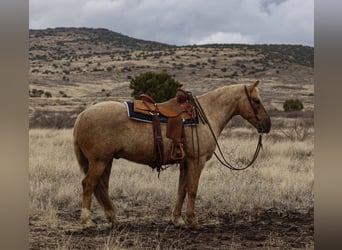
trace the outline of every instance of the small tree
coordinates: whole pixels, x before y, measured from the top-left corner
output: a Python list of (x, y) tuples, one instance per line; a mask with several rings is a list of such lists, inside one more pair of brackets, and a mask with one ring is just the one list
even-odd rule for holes
[(134, 90), (130, 95), (136, 99), (139, 99), (139, 96), (144, 93), (149, 95), (157, 102), (162, 102), (170, 99), (174, 97), (179, 86), (179, 82), (173, 79), (172, 76), (165, 72), (158, 73), (152, 72), (145, 72), (133, 78), (130, 82), (130, 88)]
[(289, 99), (285, 100), (285, 101), (283, 105), (283, 108), (285, 112), (300, 110), (302, 110), (304, 107), (302, 101), (301, 101), (298, 99)]

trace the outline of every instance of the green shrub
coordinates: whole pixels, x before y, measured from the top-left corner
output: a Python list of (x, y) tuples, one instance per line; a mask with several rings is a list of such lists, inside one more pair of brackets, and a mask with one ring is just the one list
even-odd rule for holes
[(45, 97), (50, 98), (52, 97), (52, 94), (49, 92), (47, 91), (43, 94), (45, 94)]
[(32, 90), (29, 90), (29, 96), (32, 97), (41, 97), (44, 93), (44, 91), (42, 90), (33, 88)]
[(130, 87), (133, 91), (130, 95), (136, 99), (139, 99), (140, 94), (147, 94), (151, 96), (156, 102), (162, 102), (170, 99), (174, 97), (179, 86), (179, 82), (173, 79), (172, 76), (165, 72), (158, 73), (152, 72), (145, 72), (133, 78), (130, 82)]
[(283, 105), (283, 108), (285, 112), (301, 110), (304, 108), (302, 101), (301, 101), (298, 99), (289, 99), (285, 100), (285, 101)]

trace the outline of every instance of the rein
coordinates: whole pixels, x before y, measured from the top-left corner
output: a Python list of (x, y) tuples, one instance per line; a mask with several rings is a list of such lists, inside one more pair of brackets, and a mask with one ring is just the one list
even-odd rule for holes
[[(205, 113), (196, 96), (191, 95), (190, 93), (190, 97), (195, 106), (200, 119), (202, 123), (207, 125), (212, 135), (219, 152), (219, 156), (215, 151), (214, 154), (215, 156), (222, 165), (232, 170), (238, 171), (247, 169), (249, 167), (255, 162), (262, 147), (262, 133), (259, 133), (259, 137), (257, 146), (254, 154), (252, 159), (246, 166), (242, 167), (235, 167), (227, 161), (218, 142), (218, 140), (208, 119)], [(246, 94), (247, 96), (250, 104), (252, 108), (257, 120), (259, 121), (255, 107), (252, 104), (251, 98), (249, 94), (246, 85), (245, 87)]]

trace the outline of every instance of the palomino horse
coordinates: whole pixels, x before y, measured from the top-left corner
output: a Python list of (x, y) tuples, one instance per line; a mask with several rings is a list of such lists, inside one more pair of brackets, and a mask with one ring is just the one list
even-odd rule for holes
[[(141, 164), (149, 164), (154, 155), (154, 143), (151, 124), (138, 121), (128, 118), (125, 104), (120, 102), (106, 101), (94, 105), (88, 108), (79, 115), (74, 125), (74, 147), (78, 162), (85, 175), (82, 182), (83, 190), (82, 208), (80, 219), (85, 226), (95, 226), (90, 213), (92, 192), (105, 212), (106, 217), (113, 225), (117, 223), (115, 206), (110, 199), (108, 193), (109, 180), (113, 159), (123, 158)], [(261, 133), (269, 133), (271, 125), (270, 118), (263, 105), (257, 88), (258, 82), (247, 86), (240, 84), (221, 87), (198, 97), (198, 100), (211, 124), (214, 133), (218, 137), (231, 118), (236, 115), (240, 115), (249, 122)], [(205, 164), (212, 156), (216, 147), (215, 141), (210, 131), (206, 125), (199, 123), (198, 128), (198, 143), (188, 143), (184, 165), (180, 169), (178, 189), (176, 203), (172, 211), (172, 222), (177, 226), (188, 226), (192, 228), (199, 227), (195, 213), (195, 201), (201, 172)], [(170, 155), (171, 141), (165, 137), (166, 125), (161, 125), (162, 134), (164, 139), (165, 159), (166, 164), (170, 162)], [(185, 196), (188, 195), (185, 220), (180, 216)], [(192, 132), (190, 126), (185, 126), (185, 134), (187, 138), (191, 138)], [(199, 144), (200, 149), (196, 150)]]

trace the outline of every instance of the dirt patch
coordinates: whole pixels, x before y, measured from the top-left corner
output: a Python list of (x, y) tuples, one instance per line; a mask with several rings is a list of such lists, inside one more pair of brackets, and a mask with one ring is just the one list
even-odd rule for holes
[(79, 223), (80, 211), (56, 212), (58, 225), (50, 225), (39, 215), (32, 215), (29, 219), (29, 243), (30, 249), (102, 249), (106, 247), (110, 249), (117, 248), (148, 249), (232, 249), (241, 249), (250, 248), (254, 249), (275, 248), (287, 249), (292, 248), (313, 248), (314, 242), (313, 209), (306, 211), (281, 210), (276, 208), (256, 209), (252, 212), (228, 213), (219, 214), (215, 216), (199, 214), (201, 229), (193, 230), (181, 228), (176, 228), (165, 218), (149, 214), (150, 217), (142, 216), (138, 218), (128, 217), (118, 219), (122, 222), (112, 229), (102, 216), (96, 216), (97, 228), (93, 229), (83, 229)]

